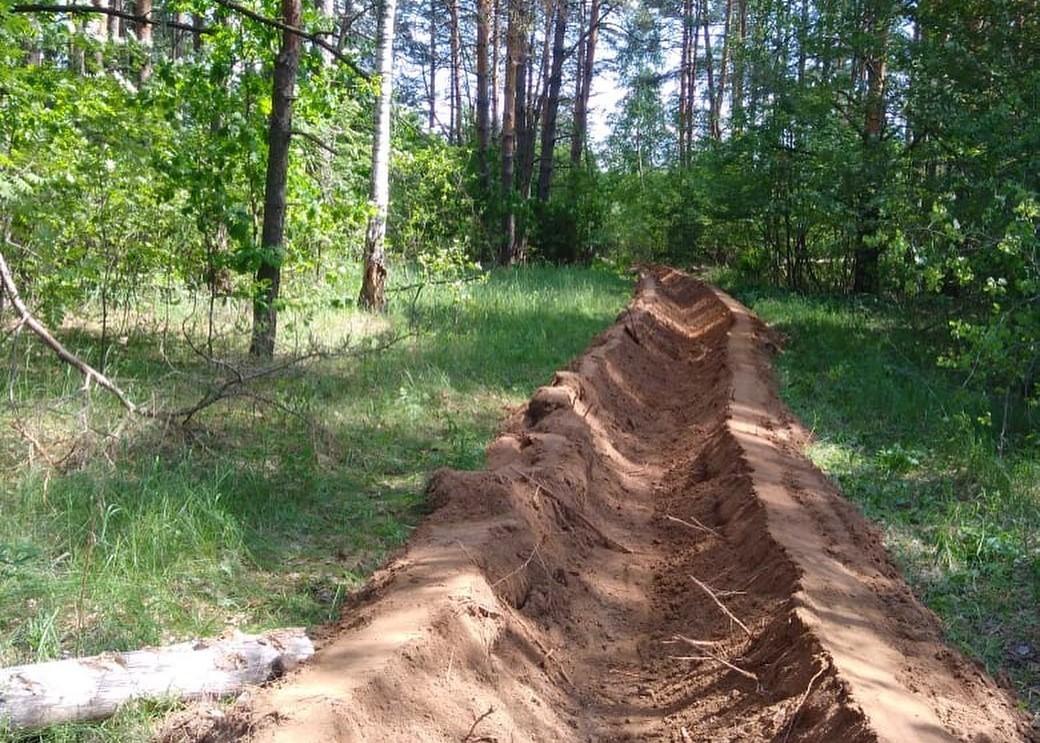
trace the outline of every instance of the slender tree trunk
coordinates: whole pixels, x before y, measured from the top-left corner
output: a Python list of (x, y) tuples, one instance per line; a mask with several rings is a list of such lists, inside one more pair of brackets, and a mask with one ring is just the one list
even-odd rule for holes
[(461, 81), (462, 74), (461, 65), (461, 39), (459, 23), (459, 0), (449, 0), (451, 72), (451, 86), (452, 140), (457, 144), (462, 144), (463, 120)]
[[(110, 42), (117, 42), (121, 41), (122, 35), (121, 24), (121, 20), (118, 16), (112, 15), (107, 18), (107, 35)], [(123, 11), (123, 0), (110, 0), (109, 6), (112, 10), (119, 11)]]
[(376, 123), (372, 154), (371, 213), (366, 233), (364, 277), (359, 300), (359, 306), (372, 311), (384, 311), (386, 306), (385, 287), (387, 268), (384, 242), (389, 201), (389, 169), (391, 134), (393, 51), (396, 0), (383, 0), (377, 48), (380, 82), (379, 100), (376, 115)]
[(708, 86), (709, 106), (709, 132), (712, 139), (717, 139), (719, 112), (717, 108), (717, 102), (714, 72), (714, 65), (710, 34), (710, 23), (707, 0), (701, 0), (701, 16), (705, 46), (705, 62)]
[(599, 27), (600, 0), (591, 0), (588, 23), (588, 28), (581, 60), (582, 65), (579, 71), (581, 85), (575, 101), (574, 118), (570, 157), (572, 164), (576, 166), (580, 163), (585, 151), (587, 135), (588, 106), (595, 62), (595, 53)]
[[(257, 286), (254, 297), (252, 339), (250, 349), (252, 355), (264, 358), (273, 357), (277, 328), (277, 303), (280, 289), (281, 265), (283, 257), (286, 210), (286, 191), (292, 123), (293, 104), (300, 49), (300, 36), (287, 31), (282, 34), (281, 47), (274, 64), (272, 106), (269, 127), (261, 259), (256, 275)], [(289, 26), (300, 26), (301, 7), (300, 0), (281, 0), (282, 21)]]
[(881, 178), (880, 147), (885, 120), (884, 93), (886, 70), (886, 61), (882, 55), (865, 61), (868, 88), (865, 123), (863, 133), (864, 165), (867, 170), (865, 191), (863, 195), (858, 222), (854, 265), (853, 288), (854, 292), (875, 293), (879, 290), (879, 261), (882, 248), (876, 238), (880, 211), (877, 201)]
[(686, 138), (688, 146), (692, 152), (695, 132), (696, 116), (698, 55), (699, 51), (699, 33), (701, 14), (700, 5), (696, 4), (696, 0), (688, 0), (691, 11), (694, 15), (691, 31), (692, 41), (692, 46), (687, 86), (688, 102), (687, 134)]
[(429, 97), (428, 124), (429, 128), (432, 132), (436, 125), (436, 85), (437, 63), (437, 25), (436, 20), (438, 5), (437, 0), (430, 0), (429, 15)]
[(490, 43), (491, 47), (490, 92), (491, 120), (491, 128), (492, 136), (496, 136), (500, 128), (499, 113), (499, 99), (498, 88), (501, 39), (500, 32), (500, 21), (501, 13), (500, 0), (493, 0), (492, 21), (492, 26)]
[(566, 52), (565, 48), (567, 21), (567, 0), (557, 0), (556, 14), (553, 41), (552, 61), (546, 95), (546, 104), (542, 118), (541, 141), (541, 149), (537, 195), (538, 201), (545, 202), (549, 199), (554, 166), (554, 156), (558, 115), (563, 68)]
[[(134, 30), (145, 55), (145, 59), (139, 72), (139, 78), (142, 83), (148, 80), (151, 76), (152, 72), (151, 57), (153, 41), (153, 29), (151, 23), (137, 23)], [(136, 11), (137, 15), (148, 18), (152, 15), (153, 7), (153, 0), (136, 0)]]
[(728, 69), (731, 44), (732, 6), (733, 0), (727, 0), (725, 7), (725, 17), (723, 29), (723, 44), (721, 56), (719, 76), (714, 107), (714, 117), (712, 123), (712, 136), (717, 140), (721, 140), (721, 110), (727, 82)]
[[(519, 109), (517, 116), (519, 166), (518, 171), (518, 191), (522, 199), (529, 198), (534, 171), (535, 147), (543, 103), (542, 97), (543, 83), (548, 79), (548, 63), (551, 32), (552, 14), (547, 12), (545, 33), (543, 39), (541, 74), (535, 75), (533, 56), (531, 52), (534, 48), (534, 33), (526, 47), (529, 51), (524, 70), (525, 89), (522, 122)], [(521, 247), (523, 249), (525, 236), (521, 234)]]
[[(108, 40), (108, 28), (106, 19), (104, 15), (99, 13), (90, 17), (87, 22), (87, 32), (90, 38), (101, 47), (93, 54), (93, 71), (101, 74), (104, 70), (104, 46)], [(107, 0), (92, 0), (92, 4), (95, 8), (104, 9), (108, 8)]]
[(678, 151), (680, 167), (688, 166), (688, 156), (686, 139), (687, 127), (687, 118), (690, 114), (688, 107), (688, 71), (691, 49), (689, 27), (690, 23), (689, 0), (683, 0), (682, 23), (682, 35), (679, 74), (680, 87), (678, 101)]
[(509, 0), (509, 10), (502, 110), (502, 157), (501, 178), (504, 206), (502, 232), (498, 261), (500, 265), (511, 265), (515, 259), (516, 218), (515, 213), (515, 187), (514, 176), (516, 137), (516, 118), (519, 69), (523, 62), (523, 47), (525, 43), (525, 19), (522, 3), (526, 0)]
[(742, 130), (745, 123), (744, 118), (744, 86), (746, 70), (745, 57), (745, 43), (747, 31), (747, 0), (737, 0), (737, 36), (733, 58), (733, 71), (731, 91), (731, 119), (734, 130), (738, 131)]
[(881, 142), (885, 124), (885, 95), (890, 11), (885, 7), (880, 7), (875, 17), (868, 19), (875, 28), (871, 37), (873, 46), (862, 60), (867, 87), (864, 125), (862, 135), (864, 152), (865, 186), (857, 222), (853, 277), (853, 292), (876, 293), (880, 290), (879, 262), (883, 248), (877, 235), (880, 217), (879, 190), (885, 176)]
[(486, 195), (490, 190), (490, 171), (488, 162), (490, 146), (489, 71), (489, 45), (492, 5), (491, 0), (477, 0), (476, 73), (476, 122), (477, 144), (481, 186)]

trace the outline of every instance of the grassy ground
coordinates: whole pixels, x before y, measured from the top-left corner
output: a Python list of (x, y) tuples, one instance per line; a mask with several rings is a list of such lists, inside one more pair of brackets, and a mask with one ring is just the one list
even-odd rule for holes
[[(248, 630), (320, 623), (334, 618), (343, 599), (403, 540), (421, 516), (424, 479), (437, 467), (477, 468), (483, 464), (483, 449), (506, 408), (520, 403), (612, 321), (629, 296), (629, 282), (604, 270), (535, 268), (494, 273), (487, 282), (425, 289), (413, 304), (414, 293), (397, 294), (388, 319), (370, 322), (349, 309), (312, 311), (306, 319), (287, 314), (282, 331), (287, 342), (308, 331), (331, 343), (351, 334), (357, 342), (394, 329), (422, 328), (421, 332), (377, 353), (318, 362), (261, 383), (257, 397), (219, 404), (198, 415), (189, 434), (127, 421), (99, 391), (87, 409), (77, 379), (48, 355), (25, 344), (9, 353), (14, 374), (7, 385), (17, 407), (0, 408), (0, 635), (0, 665), (165, 643), (181, 638), (218, 634), (230, 625)], [(162, 318), (165, 307), (115, 341), (106, 369), (132, 388), (135, 399), (194, 400), (200, 393), (196, 376), (211, 373)], [(145, 736), (151, 708), (135, 706), (106, 724), (47, 730), (44, 740), (131, 740)], [(99, 358), (97, 326), (84, 322), (63, 337), (87, 358)], [(222, 318), (228, 324), (237, 319), (225, 308)]]
[(778, 369), (785, 398), (817, 438), (809, 454), (884, 531), (888, 545), (917, 593), (943, 620), (950, 640), (984, 662), (991, 672), (1012, 682), (1033, 712), (1040, 712), (1040, 484), (1040, 450), (1023, 442), (1014, 451), (999, 456), (992, 421), (999, 419), (984, 390), (962, 386), (963, 376), (936, 367), (938, 348), (921, 329), (939, 318), (920, 318), (914, 330), (904, 309), (849, 299), (808, 298), (777, 291), (736, 287), (733, 292), (787, 338)]

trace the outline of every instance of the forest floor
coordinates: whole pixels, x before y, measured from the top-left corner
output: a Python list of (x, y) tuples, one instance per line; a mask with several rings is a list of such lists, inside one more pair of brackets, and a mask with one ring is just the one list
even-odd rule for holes
[[(330, 289), (309, 306), (296, 300), (315, 296), (315, 278), (310, 274), (286, 283), (288, 306), (282, 313), (280, 359), (313, 337), (324, 346), (377, 344), (388, 334), (401, 340), (377, 352), (316, 360), (262, 379), (242, 394), (206, 409), (184, 430), (132, 420), (100, 390), (84, 396), (81, 379), (25, 334), (0, 346), (5, 368), (0, 424), (0, 666), (217, 636), (232, 627), (249, 632), (287, 626), (319, 626), (339, 618), (343, 602), (405, 540), (426, 511), (422, 487), (437, 467), (478, 468), (503, 414), (517, 406), (615, 319), (630, 295), (631, 279), (607, 268), (530, 267), (494, 272), (481, 281), (416, 287), (422, 279), (397, 267), (388, 316), (372, 322), (351, 307), (359, 276), (347, 277), (345, 293)], [(96, 306), (77, 307), (60, 328), (61, 341), (119, 381), (135, 401), (177, 406), (192, 403), (225, 372), (188, 347), (205, 347), (206, 305), (185, 295), (152, 296), (141, 290), (129, 314), (111, 319), (108, 347), (102, 343)], [(56, 743), (144, 740), (155, 719), (171, 706), (162, 702), (130, 706), (108, 722), (54, 727), (28, 740)], [(215, 357), (246, 365), (248, 305), (217, 301)], [(0, 730), (0, 741), (23, 739)]]
[(427, 488), (432, 510), (400, 553), (353, 599), (312, 662), (228, 710), (190, 710), (167, 721), (168, 740), (415, 740), (419, 741), (596, 740), (915, 740), (1013, 741), (1036, 736), (1010, 694), (944, 641), (940, 621), (916, 599), (885, 552), (880, 535), (802, 453), (811, 436), (778, 399), (770, 361), (777, 339), (738, 302), (677, 271), (659, 268), (641, 281), (630, 309), (579, 358), (514, 414), (489, 448), (483, 471), (440, 470)]

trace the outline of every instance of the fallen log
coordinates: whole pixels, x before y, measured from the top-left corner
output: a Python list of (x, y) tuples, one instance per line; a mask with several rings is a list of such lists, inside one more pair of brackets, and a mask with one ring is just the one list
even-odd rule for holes
[(274, 630), (260, 635), (235, 634), (231, 637), (182, 643), (164, 647), (47, 662), (0, 669), (0, 729), (32, 729), (62, 723), (103, 719), (114, 714), (121, 705), (136, 699), (166, 699), (189, 700), (231, 696), (249, 686), (263, 683), (279, 676), (314, 653), (314, 646), (302, 628)]

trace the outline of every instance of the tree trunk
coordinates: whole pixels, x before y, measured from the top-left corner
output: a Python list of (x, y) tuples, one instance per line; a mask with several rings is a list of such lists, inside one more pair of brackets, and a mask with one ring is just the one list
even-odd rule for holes
[(723, 29), (723, 45), (721, 55), (718, 85), (715, 93), (716, 97), (713, 108), (712, 135), (717, 141), (721, 139), (721, 109), (726, 87), (730, 49), (730, 32), (732, 16), (732, 0), (727, 0), (725, 7), (725, 17)]
[[(525, 55), (518, 74), (516, 126), (517, 134), (517, 187), (519, 198), (524, 199), (529, 198), (531, 182), (533, 177), (535, 135), (537, 131), (539, 116), (537, 81), (540, 77), (535, 75), (533, 53), (535, 36), (532, 31), (528, 43), (524, 45)], [(521, 232), (519, 236), (519, 253), (523, 254), (524, 236)], [(549, 20), (551, 24), (551, 14), (549, 14)]]
[(877, 237), (880, 216), (879, 191), (885, 174), (879, 171), (883, 169), (881, 141), (885, 123), (885, 93), (887, 62), (887, 42), (889, 30), (888, 13), (882, 13), (875, 21), (878, 31), (873, 38), (877, 47), (862, 60), (867, 81), (867, 92), (863, 133), (865, 184), (857, 223), (853, 278), (853, 291), (859, 293), (877, 293), (880, 288), (879, 263), (883, 248)]
[(537, 195), (538, 201), (545, 202), (549, 200), (554, 164), (554, 156), (560, 94), (562, 83), (563, 64), (566, 54), (565, 46), (567, 19), (567, 0), (557, 0), (556, 17), (553, 38), (552, 60), (549, 80), (547, 88), (545, 109), (542, 117), (541, 150)]
[[(263, 358), (273, 357), (277, 328), (277, 303), (280, 289), (281, 265), (283, 257), (286, 210), (286, 191), (292, 123), (293, 103), (300, 48), (300, 36), (286, 30), (282, 36), (281, 48), (274, 63), (272, 106), (269, 127), (261, 258), (256, 275), (257, 286), (254, 297), (251, 354)], [(282, 21), (289, 26), (300, 26), (301, 0), (282, 0)]]
[(679, 74), (680, 87), (678, 101), (678, 150), (679, 162), (682, 167), (686, 167), (689, 161), (686, 141), (687, 125), (687, 119), (690, 113), (688, 106), (688, 71), (691, 49), (689, 28), (691, 15), (689, 10), (690, 0), (683, 0), (682, 23), (682, 35)]
[(581, 57), (581, 66), (579, 70), (580, 82), (579, 92), (576, 96), (570, 158), (572, 165), (576, 166), (580, 163), (585, 151), (587, 131), (588, 106), (595, 62), (595, 52), (599, 27), (600, 0), (591, 0), (587, 32)]
[(747, 31), (747, 0), (737, 0), (737, 35), (735, 51), (732, 55), (733, 59), (733, 70), (731, 92), (731, 120), (734, 130), (738, 131), (742, 130), (745, 123), (744, 118), (744, 80), (746, 72), (745, 55), (745, 42)]
[[(114, 15), (110, 15), (107, 19), (107, 30), (108, 39), (113, 42), (118, 42), (122, 40), (122, 19)], [(110, 9), (117, 11), (123, 11), (123, 0), (110, 0)]]
[(449, 0), (451, 72), (451, 119), (452, 141), (461, 145), (463, 136), (463, 118), (461, 84), (461, 37), (459, 25), (459, 0)]
[(492, 4), (491, 0), (477, 0), (476, 73), (476, 122), (477, 144), (481, 185), (486, 196), (490, 190), (490, 171), (488, 162), (490, 146), (489, 73), (489, 45)]
[(499, 63), (501, 41), (500, 36), (500, 19), (501, 13), (500, 0), (493, 0), (493, 17), (490, 43), (491, 49), (490, 90), (491, 124), (492, 137), (497, 135), (500, 126), (499, 115), (498, 95)]
[[(145, 58), (139, 73), (140, 82), (145, 83), (151, 76), (152, 71), (151, 58), (151, 49), (153, 42), (153, 28), (149, 22), (135, 24), (135, 33), (139, 43), (143, 49)], [(137, 15), (148, 18), (152, 15), (153, 7), (152, 0), (136, 0), (135, 8)]]
[(436, 84), (437, 62), (437, 26), (436, 22), (437, 10), (437, 0), (430, 0), (429, 15), (429, 95), (428, 126), (432, 133), (436, 125)]
[(713, 57), (712, 52), (710, 34), (710, 24), (707, 0), (701, 0), (701, 16), (705, 46), (705, 61), (708, 87), (709, 105), (709, 134), (716, 139), (719, 116), (717, 104)]
[(525, 41), (523, 0), (509, 0), (509, 12), (502, 112), (502, 158), (501, 179), (504, 204), (502, 235), (499, 253), (499, 265), (511, 265), (515, 259), (515, 242), (516, 234), (514, 173), (516, 141), (516, 119), (518, 88), (518, 72), (523, 60), (523, 48)]
[(389, 201), (389, 167), (391, 144), (392, 85), (393, 79), (393, 52), (396, 0), (383, 0), (377, 47), (380, 86), (372, 153), (371, 211), (366, 232), (364, 275), (358, 304), (365, 310), (383, 312), (386, 307), (385, 284), (387, 272), (387, 265), (384, 242)]
[(238, 693), (248, 686), (263, 683), (281, 675), (314, 653), (313, 644), (302, 629), (285, 629), (254, 636), (239, 635), (226, 639), (188, 642), (166, 647), (25, 665), (0, 669), (0, 720), (15, 730), (102, 719), (111, 716), (124, 704), (133, 700), (184, 700), (225, 697)]

